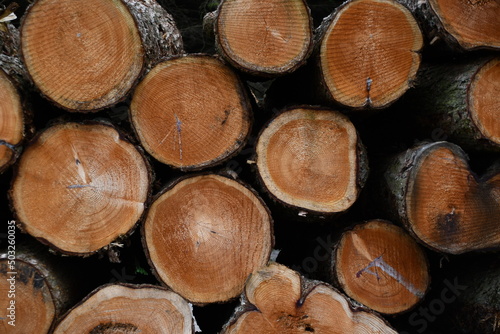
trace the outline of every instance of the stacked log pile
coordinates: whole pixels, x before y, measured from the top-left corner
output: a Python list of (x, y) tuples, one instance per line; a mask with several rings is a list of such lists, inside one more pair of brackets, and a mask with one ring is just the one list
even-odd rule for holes
[(500, 3), (496, 0), (459, 1), (443, 0), (213, 0), (209, 1), (137, 0), (39, 0), (0, 3), (0, 213), (0, 333), (500, 333), (500, 261)]

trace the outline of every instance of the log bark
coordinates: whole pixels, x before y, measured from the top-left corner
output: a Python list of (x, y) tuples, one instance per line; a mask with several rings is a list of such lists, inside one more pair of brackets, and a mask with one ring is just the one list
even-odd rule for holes
[[(292, 72), (305, 63), (312, 50), (313, 42), (313, 35), (312, 20), (309, 9), (304, 0), (292, 0), (284, 2), (276, 0), (263, 1), (223, 0), (219, 6), (216, 16), (214, 30), (217, 50), (229, 63), (240, 70), (257, 77), (274, 77)], [(214, 15), (208, 15), (204, 25), (208, 26)]]
[(357, 225), (351, 230), (344, 232), (332, 255), (331, 273), (334, 279), (348, 296), (374, 310), (386, 314), (396, 314), (408, 311), (423, 299), (430, 283), (429, 268), (425, 254), (416, 241), (401, 228), (387, 221), (381, 220), (373, 220)]
[(192, 313), (188, 303), (178, 295), (173, 292), (161, 287), (150, 285), (112, 284), (97, 288), (81, 302), (71, 309), (58, 324), (53, 334), (74, 333), (89, 333), (93, 334), (106, 333), (156, 333), (160, 334), (175, 333), (189, 334), (194, 333)]
[(330, 214), (343, 212), (349, 208), (356, 200), (367, 179), (369, 169), (365, 150), (354, 126), (347, 117), (337, 112), (324, 109), (304, 106), (285, 110), (267, 124), (263, 129), (258, 139), (256, 149), (256, 163), (261, 183), (274, 199), (288, 206), (311, 213)]
[[(69, 266), (62, 264), (59, 258), (49, 253), (38, 244), (30, 243), (14, 244), (9, 246), (5, 253), (0, 254), (0, 291), (4, 297), (1, 298), (0, 305), (6, 317), (1, 322), (5, 333), (50, 333), (53, 329), (55, 323), (69, 308), (79, 296), (75, 285), (77, 281)], [(15, 227), (14, 221), (9, 221), (9, 231)]]
[(223, 330), (223, 334), (252, 333), (306, 333), (310, 332), (319, 333), (397, 333), (386, 324), (383, 319), (374, 313), (358, 308), (354, 309), (351, 303), (341, 294), (326, 284), (318, 281), (309, 281), (304, 279), (295, 272), (282, 265), (272, 263), (258, 271), (250, 277), (245, 287), (245, 293), (242, 297), (241, 306)]
[(424, 67), (420, 73), (414, 89), (402, 100), (414, 115), (417, 122), (426, 133), (439, 129), (450, 140), (469, 150), (481, 150), (500, 151), (500, 121), (498, 115), (500, 104), (499, 92), (500, 88), (500, 57), (495, 57), (451, 64), (450, 63)]
[(151, 179), (149, 166), (140, 150), (123, 138), (117, 130), (110, 126), (102, 123), (81, 124), (77, 123), (64, 123), (49, 128), (38, 135), (27, 147), (16, 167), (15, 174), (10, 192), (12, 204), (19, 221), (20, 229), (30, 234), (43, 243), (64, 254), (85, 256), (112, 246), (112, 242), (124, 238), (131, 233), (144, 211), (145, 204), (148, 198)]
[(90, 112), (109, 107), (117, 103), (125, 97), (143, 73), (165, 57), (182, 53), (182, 43), (180, 35), (171, 16), (154, 0), (93, 0), (84, 4), (74, 0), (62, 2), (46, 0), (37, 0), (27, 11), (21, 27), (21, 48), (24, 62), (31, 77), (42, 95), (60, 107), (70, 111)]
[(222, 176), (210, 174), (189, 177), (177, 181), (158, 196), (149, 209), (143, 228), (143, 243), (153, 271), (159, 280), (192, 303), (203, 304), (227, 301), (238, 296), (242, 292), (247, 276), (268, 262), (273, 244), (272, 219), (264, 203), (248, 186)]
[(500, 48), (500, 22), (498, 18), (500, 15), (500, 5), (498, 1), (490, 0), (456, 1), (444, 0), (397, 0), (408, 8), (418, 20), (430, 45), (442, 43), (455, 50), (471, 50), (481, 48), (485, 48), (497, 50)]
[(386, 107), (398, 99), (410, 88), (415, 77), (421, 61), (420, 51), (423, 46), (422, 34), (416, 21), (407, 9), (393, 0), (352, 0), (341, 5), (329, 16), (325, 19), (316, 32), (317, 38), (316, 44), (318, 67), (316, 76), (319, 87), (314, 89), (320, 93), (324, 100), (340, 104), (354, 109), (381, 108)]
[(500, 219), (500, 170), (498, 165), (484, 177), (480, 178), (470, 170), (467, 155), (456, 145), (446, 142), (438, 142), (416, 146), (398, 155), (389, 162), (382, 181), (382, 198), (395, 218), (403, 223), (410, 232), (427, 247), (440, 252), (458, 254), (476, 250), (498, 249), (500, 242), (497, 223)]
[(247, 89), (232, 70), (217, 58), (206, 55), (190, 55), (171, 59), (157, 65), (138, 86), (134, 93), (130, 109), (130, 118), (139, 139), (147, 151), (160, 162), (182, 170), (197, 170), (218, 164), (234, 156), (245, 144), (250, 131), (252, 120), (252, 111)]

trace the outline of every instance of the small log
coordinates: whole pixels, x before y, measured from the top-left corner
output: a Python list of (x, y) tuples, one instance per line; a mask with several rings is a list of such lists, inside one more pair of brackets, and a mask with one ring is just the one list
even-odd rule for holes
[[(262, 1), (258, 0), (225, 0), (220, 3), (215, 21), (215, 34), (216, 46), (220, 54), (230, 63), (237, 68), (253, 76), (270, 77), (290, 73), (305, 63), (312, 50), (313, 42), (313, 35), (312, 21), (309, 8), (304, 0), (291, 0), (287, 1), (275, 0)], [(213, 14), (206, 17), (213, 20)]]
[(500, 3), (495, 0), (477, 0), (465, 1), (443, 0), (397, 0), (409, 8), (418, 20), (428, 40), (431, 45), (440, 41), (452, 49), (459, 50), (469, 50), (481, 48), (485, 48), (498, 50), (500, 47), (500, 14)]
[[(4, 333), (38, 333), (42, 334), (50, 333), (57, 320), (75, 302), (78, 297), (76, 285), (77, 279), (67, 263), (61, 262), (60, 258), (51, 254), (39, 244), (24, 243), (16, 245), (14, 242), (8, 245), (7, 252), (0, 254), (0, 292), (3, 296), (0, 300), (0, 305), (4, 318), (2, 318), (0, 327), (4, 328)], [(9, 221), (8, 227), (10, 236), (15, 227), (14, 221)]]
[(468, 162), (468, 158), (461, 148), (448, 142), (437, 142), (428, 144), (423, 144), (399, 154), (390, 161), (384, 175), (382, 186), (384, 190), (381, 197), (395, 218), (401, 221), (414, 236), (429, 248), (445, 253), (458, 254), (476, 250), (482, 250), (500, 247), (500, 234), (498, 228), (500, 217), (500, 165), (496, 165), (488, 174), (481, 178), (471, 171)]
[(376, 311), (386, 314), (396, 314), (407, 311), (412, 308), (422, 300), (430, 284), (429, 267), (424, 252), (410, 235), (401, 228), (383, 220), (372, 220), (356, 226), (343, 234), (333, 254), (333, 260), (332, 275), (346, 294), (357, 301)]
[(429, 132), (439, 128), (449, 141), (455, 142), (461, 146), (470, 150), (489, 150), (500, 151), (500, 119), (497, 114), (500, 107), (500, 57), (484, 59), (478, 59), (464, 63), (446, 64), (425, 67), (419, 74), (415, 89), (411, 90), (402, 102), (413, 112), (420, 127)]
[(191, 177), (178, 181), (168, 188), (154, 201), (149, 210), (143, 228), (143, 243), (151, 266), (158, 279), (192, 303), (201, 304), (227, 301), (238, 296), (242, 292), (247, 276), (268, 262), (273, 244), (272, 220), (264, 202), (248, 187), (238, 182), (222, 176), (208, 174)]
[(162, 58), (182, 53), (182, 43), (180, 35), (171, 16), (154, 0), (91, 0), (84, 2), (75, 0), (61, 1), (37, 0), (27, 11), (21, 27), (21, 48), (24, 62), (31, 77), (42, 94), (58, 106), (71, 111), (89, 112), (112, 106), (124, 98), (145, 70), (149, 69)]
[(325, 283), (305, 280), (296, 272), (276, 263), (273, 263), (261, 269), (250, 277), (245, 287), (245, 293), (242, 297), (242, 305), (225, 327), (223, 334), (254, 333), (336, 333), (340, 334), (347, 333), (359, 334), (364, 333), (397, 333), (385, 323), (383, 319), (374, 313), (358, 308), (354, 309), (345, 297)]
[(354, 126), (347, 117), (338, 112), (310, 107), (296, 107), (281, 113), (266, 125), (259, 136), (256, 148), (256, 163), (261, 181), (266, 190), (277, 200), (287, 205), (314, 213), (337, 213), (345, 211), (356, 201), (368, 175), (368, 165), (365, 150)]
[(178, 295), (173, 292), (161, 287), (149, 285), (112, 284), (99, 287), (68, 312), (54, 330), (54, 334), (88, 333), (92, 334), (105, 333), (153, 333), (164, 334), (171, 333), (194, 334), (192, 313), (188, 303)]
[(252, 112), (249, 98), (244, 85), (230, 68), (214, 57), (203, 55), (191, 55), (171, 59), (159, 64), (147, 75), (134, 92), (130, 110), (131, 121), (140, 140), (147, 151), (154, 157), (161, 162), (182, 170), (195, 170), (214, 165), (230, 158), (244, 146), (250, 130), (252, 119)]
[(417, 23), (410, 12), (403, 6), (392, 0), (351, 0), (339, 7), (328, 17), (324, 21), (317, 31), (318, 35), (319, 79), (323, 93), (327, 99), (352, 108), (384, 108), (391, 104), (407, 91), (415, 77), (421, 61), (420, 51), (423, 46), (422, 34)]
[(24, 137), (24, 117), (22, 99), (20, 94), (10, 78), (6, 74), (0, 67), (0, 173), (2, 172), (15, 161), (19, 153), (19, 145), (22, 141)]
[(64, 123), (49, 128), (38, 135), (27, 147), (16, 166), (15, 175), (10, 193), (13, 207), (18, 218), (20, 229), (30, 234), (43, 243), (64, 254), (77, 255), (89, 255), (108, 245), (119, 238), (125, 238), (132, 230), (143, 213), (151, 181), (149, 166), (140, 151), (133, 145), (124, 139), (113, 127), (98, 123), (90, 124)]

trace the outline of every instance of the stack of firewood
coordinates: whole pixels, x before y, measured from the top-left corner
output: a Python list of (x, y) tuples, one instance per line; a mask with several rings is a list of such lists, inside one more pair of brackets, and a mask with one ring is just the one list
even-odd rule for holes
[[(13, 3), (0, 7), (0, 207), (7, 231), (0, 260), (0, 333), (252, 333), (423, 333), (443, 326), (446, 333), (500, 333), (500, 267), (494, 251), (500, 248), (500, 4), (498, 0), (353, 0), (329, 3), (335, 9), (319, 23), (305, 0), (222, 0), (214, 12), (199, 13), (199, 25), (216, 54), (195, 53), (182, 43), (189, 31), (179, 30), (167, 4), (149, 0), (36, 0), (25, 9)], [(460, 271), (446, 270), (445, 259), (462, 267), (491, 256), (491, 261)]]

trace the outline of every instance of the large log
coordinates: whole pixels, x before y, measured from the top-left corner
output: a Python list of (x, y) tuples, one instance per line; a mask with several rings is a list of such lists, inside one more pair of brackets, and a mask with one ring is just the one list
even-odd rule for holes
[(16, 166), (15, 175), (10, 194), (14, 210), (19, 220), (19, 227), (42, 242), (63, 253), (74, 255), (89, 255), (130, 234), (143, 213), (151, 182), (151, 177), (149, 167), (144, 157), (136, 147), (122, 137), (118, 131), (112, 127), (101, 123), (84, 124), (74, 123), (64, 123), (49, 128), (38, 135), (27, 147)]
[(238, 296), (242, 292), (247, 276), (268, 262), (273, 244), (272, 219), (263, 201), (248, 187), (232, 179), (212, 174), (205, 174), (187, 178), (177, 181), (158, 196), (149, 209), (143, 228), (143, 244), (154, 272), (159, 280), (191, 302), (201, 304), (227, 301)]
[(392, 0), (354, 0), (344, 3), (325, 19), (317, 31), (318, 39), (317, 44), (319, 63), (317, 88), (326, 100), (333, 101), (352, 108), (383, 108), (394, 102), (407, 91), (415, 77), (421, 61), (420, 51), (423, 46), (422, 34), (417, 23), (410, 12), (403, 6)]
[(165, 334), (169, 333), (186, 334), (194, 333), (192, 313), (188, 303), (178, 295), (171, 291), (157, 286), (147, 285), (113, 284), (99, 287), (95, 290), (82, 301), (70, 310), (66, 314), (54, 330), (54, 334), (88, 333), (92, 334), (107, 333), (152, 333)]
[(142, 74), (163, 58), (182, 53), (182, 43), (180, 35), (171, 16), (154, 0), (91, 0), (84, 3), (76, 0), (61, 1), (47, 0), (37, 0), (27, 11), (21, 27), (21, 48), (24, 62), (31, 77), (42, 94), (57, 105), (71, 111), (93, 111), (114, 105), (126, 96)]
[(350, 333), (354, 334), (369, 333), (397, 333), (386, 324), (383, 319), (374, 313), (358, 308), (354, 309), (345, 297), (325, 283), (305, 280), (297, 273), (279, 264), (273, 263), (266, 267), (262, 268), (250, 277), (245, 287), (245, 293), (242, 297), (242, 305), (226, 325), (223, 334), (266, 333), (318, 333), (341, 334)]
[(453, 0), (397, 0), (401, 3), (408, 7), (419, 21), (430, 44), (434, 44), (439, 41), (444, 43), (453, 49), (466, 50), (470, 50), (479, 48), (500, 49), (500, 20), (497, 19), (500, 15), (500, 3), (495, 0), (461, 0), (457, 1)]
[(490, 171), (481, 178), (470, 170), (467, 156), (459, 146), (446, 142), (437, 142), (428, 144), (421, 144), (394, 157), (388, 164), (382, 182), (383, 191), (381, 197), (382, 201), (397, 220), (401, 221), (413, 235), (425, 245), (434, 250), (446, 253), (459, 254), (475, 250), (496, 249), (500, 248), (500, 234), (498, 228), (500, 217), (500, 164), (494, 165)]
[(482, 58), (465, 62), (448, 63), (424, 67), (418, 76), (415, 86), (402, 101), (405, 105), (414, 115), (419, 125), (426, 132), (431, 132), (439, 129), (448, 140), (470, 150), (489, 150), (500, 151), (500, 117), (498, 117), (500, 108), (500, 57), (486, 59)]
[(275, 0), (262, 1), (258, 0), (223, 0), (216, 13), (206, 17), (214, 21), (216, 44), (219, 53), (230, 63), (237, 68), (254, 76), (270, 77), (290, 73), (305, 63), (312, 50), (313, 43), (312, 28), (312, 20), (310, 16), (310, 11), (304, 0), (291, 0), (287, 1)]
[(423, 299), (430, 283), (429, 268), (424, 252), (411, 236), (406, 233), (403, 229), (387, 221), (381, 220), (373, 220), (357, 225), (351, 230), (344, 233), (334, 251), (331, 272), (335, 280), (348, 296), (376, 311), (386, 314), (395, 314), (407, 311), (412, 308)]
[(189, 55), (168, 60), (159, 64), (150, 71), (135, 90), (130, 108), (131, 121), (139, 138), (146, 150), (158, 160), (173, 167), (185, 170), (194, 170), (212, 166), (232, 157), (245, 145), (250, 130), (252, 119), (252, 112), (249, 98), (245, 87), (233, 71), (218, 59), (207, 55)]
[(289, 206), (315, 213), (331, 214), (345, 211), (356, 201), (368, 175), (368, 165), (364, 148), (354, 126), (347, 117), (338, 112), (312, 107), (296, 107), (284, 111), (268, 123), (263, 129), (258, 139), (256, 150), (256, 163), (261, 181), (267, 191), (277, 200)]

